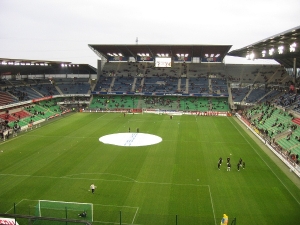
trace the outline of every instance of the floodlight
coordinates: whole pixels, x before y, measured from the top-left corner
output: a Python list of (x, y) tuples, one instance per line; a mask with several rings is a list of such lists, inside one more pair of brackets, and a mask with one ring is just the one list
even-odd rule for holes
[(205, 57), (208, 57), (210, 55), (206, 54), (205, 53)]
[(210, 57), (214, 57), (214, 54), (211, 54)]
[(175, 54), (178, 56), (176, 57), (180, 57), (180, 54), (179, 53)]
[(278, 53), (281, 54), (283, 53), (284, 47), (285, 46), (279, 46), (278, 49)]
[(185, 54), (185, 57), (188, 57), (189, 54)]
[(295, 42), (291, 44), (290, 47), (290, 52), (295, 52), (297, 44)]
[(274, 48), (270, 48), (272, 49), (269, 49), (269, 55), (273, 55), (274, 52)]
[(265, 57), (266, 55), (266, 50), (263, 50), (262, 53), (262, 57)]
[(221, 54), (216, 54), (215, 57), (219, 57), (220, 55)]

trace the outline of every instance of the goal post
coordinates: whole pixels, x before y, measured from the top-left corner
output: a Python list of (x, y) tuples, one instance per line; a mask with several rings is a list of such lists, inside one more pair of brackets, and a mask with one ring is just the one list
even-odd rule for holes
[(59, 201), (43, 200), (39, 200), (37, 205), (36, 206), (35, 215), (39, 217), (49, 217), (60, 218), (77, 219), (79, 218), (79, 214), (86, 212), (86, 217), (80, 219), (92, 222), (93, 222), (93, 204), (91, 203), (69, 202)]

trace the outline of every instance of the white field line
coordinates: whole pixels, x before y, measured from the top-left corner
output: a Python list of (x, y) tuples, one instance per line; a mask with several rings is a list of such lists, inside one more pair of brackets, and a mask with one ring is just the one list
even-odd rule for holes
[(208, 188), (210, 196), (211, 204), (214, 218), (215, 224), (216, 225), (217, 225), (215, 213), (214, 207), (213, 203), (212, 196), (210, 189), (210, 187), (208, 184)]
[[(139, 207), (128, 206), (124, 205), (125, 206), (110, 205), (98, 204), (94, 204), (92, 205), (110, 207), (126, 208), (130, 208), (135, 209), (135, 211), (132, 222), (130, 223), (123, 223), (122, 221), (122, 224), (129, 224), (133, 225), (137, 214), (139, 209)], [(55, 202), (59, 202), (60, 201), (44, 200), (34, 200), (26, 199), (22, 199), (22, 200), (15, 204), (15, 206), (19, 205), (21, 202), (26, 201), (30, 201), (34, 202), (45, 201)], [(92, 221), (95, 222), (101, 223), (114, 224), (119, 224), (117, 223), (108, 222), (100, 221)], [(72, 202), (65, 202), (68, 203), (85, 204), (91, 204), (93, 203), (88, 203)], [(5, 212), (6, 214), (10, 212), (14, 207), (12, 207), (6, 212)]]

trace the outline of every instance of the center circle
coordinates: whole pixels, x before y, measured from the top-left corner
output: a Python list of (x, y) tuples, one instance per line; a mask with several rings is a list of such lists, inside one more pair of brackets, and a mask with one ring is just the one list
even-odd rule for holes
[(133, 147), (153, 145), (161, 142), (162, 138), (158, 136), (150, 134), (142, 133), (114, 133), (116, 134), (111, 134), (103, 136), (99, 138), (99, 141), (105, 144), (109, 144), (119, 146)]

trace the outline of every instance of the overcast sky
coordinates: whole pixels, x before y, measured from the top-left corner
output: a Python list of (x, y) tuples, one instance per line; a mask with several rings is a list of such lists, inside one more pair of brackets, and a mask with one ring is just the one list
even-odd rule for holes
[[(89, 48), (87, 44), (134, 44), (138, 36), (138, 44), (195, 44), (232, 45), (231, 51), (248, 45), (300, 25), (300, 0), (209, 0), (205, 1), (199, 0), (151, 0), (147, 1), (143, 0), (0, 0), (0, 58), (66, 61), (74, 63), (85, 63), (96, 67), (98, 56)], [(247, 60), (234, 57), (225, 57), (225, 63), (247, 63)]]

